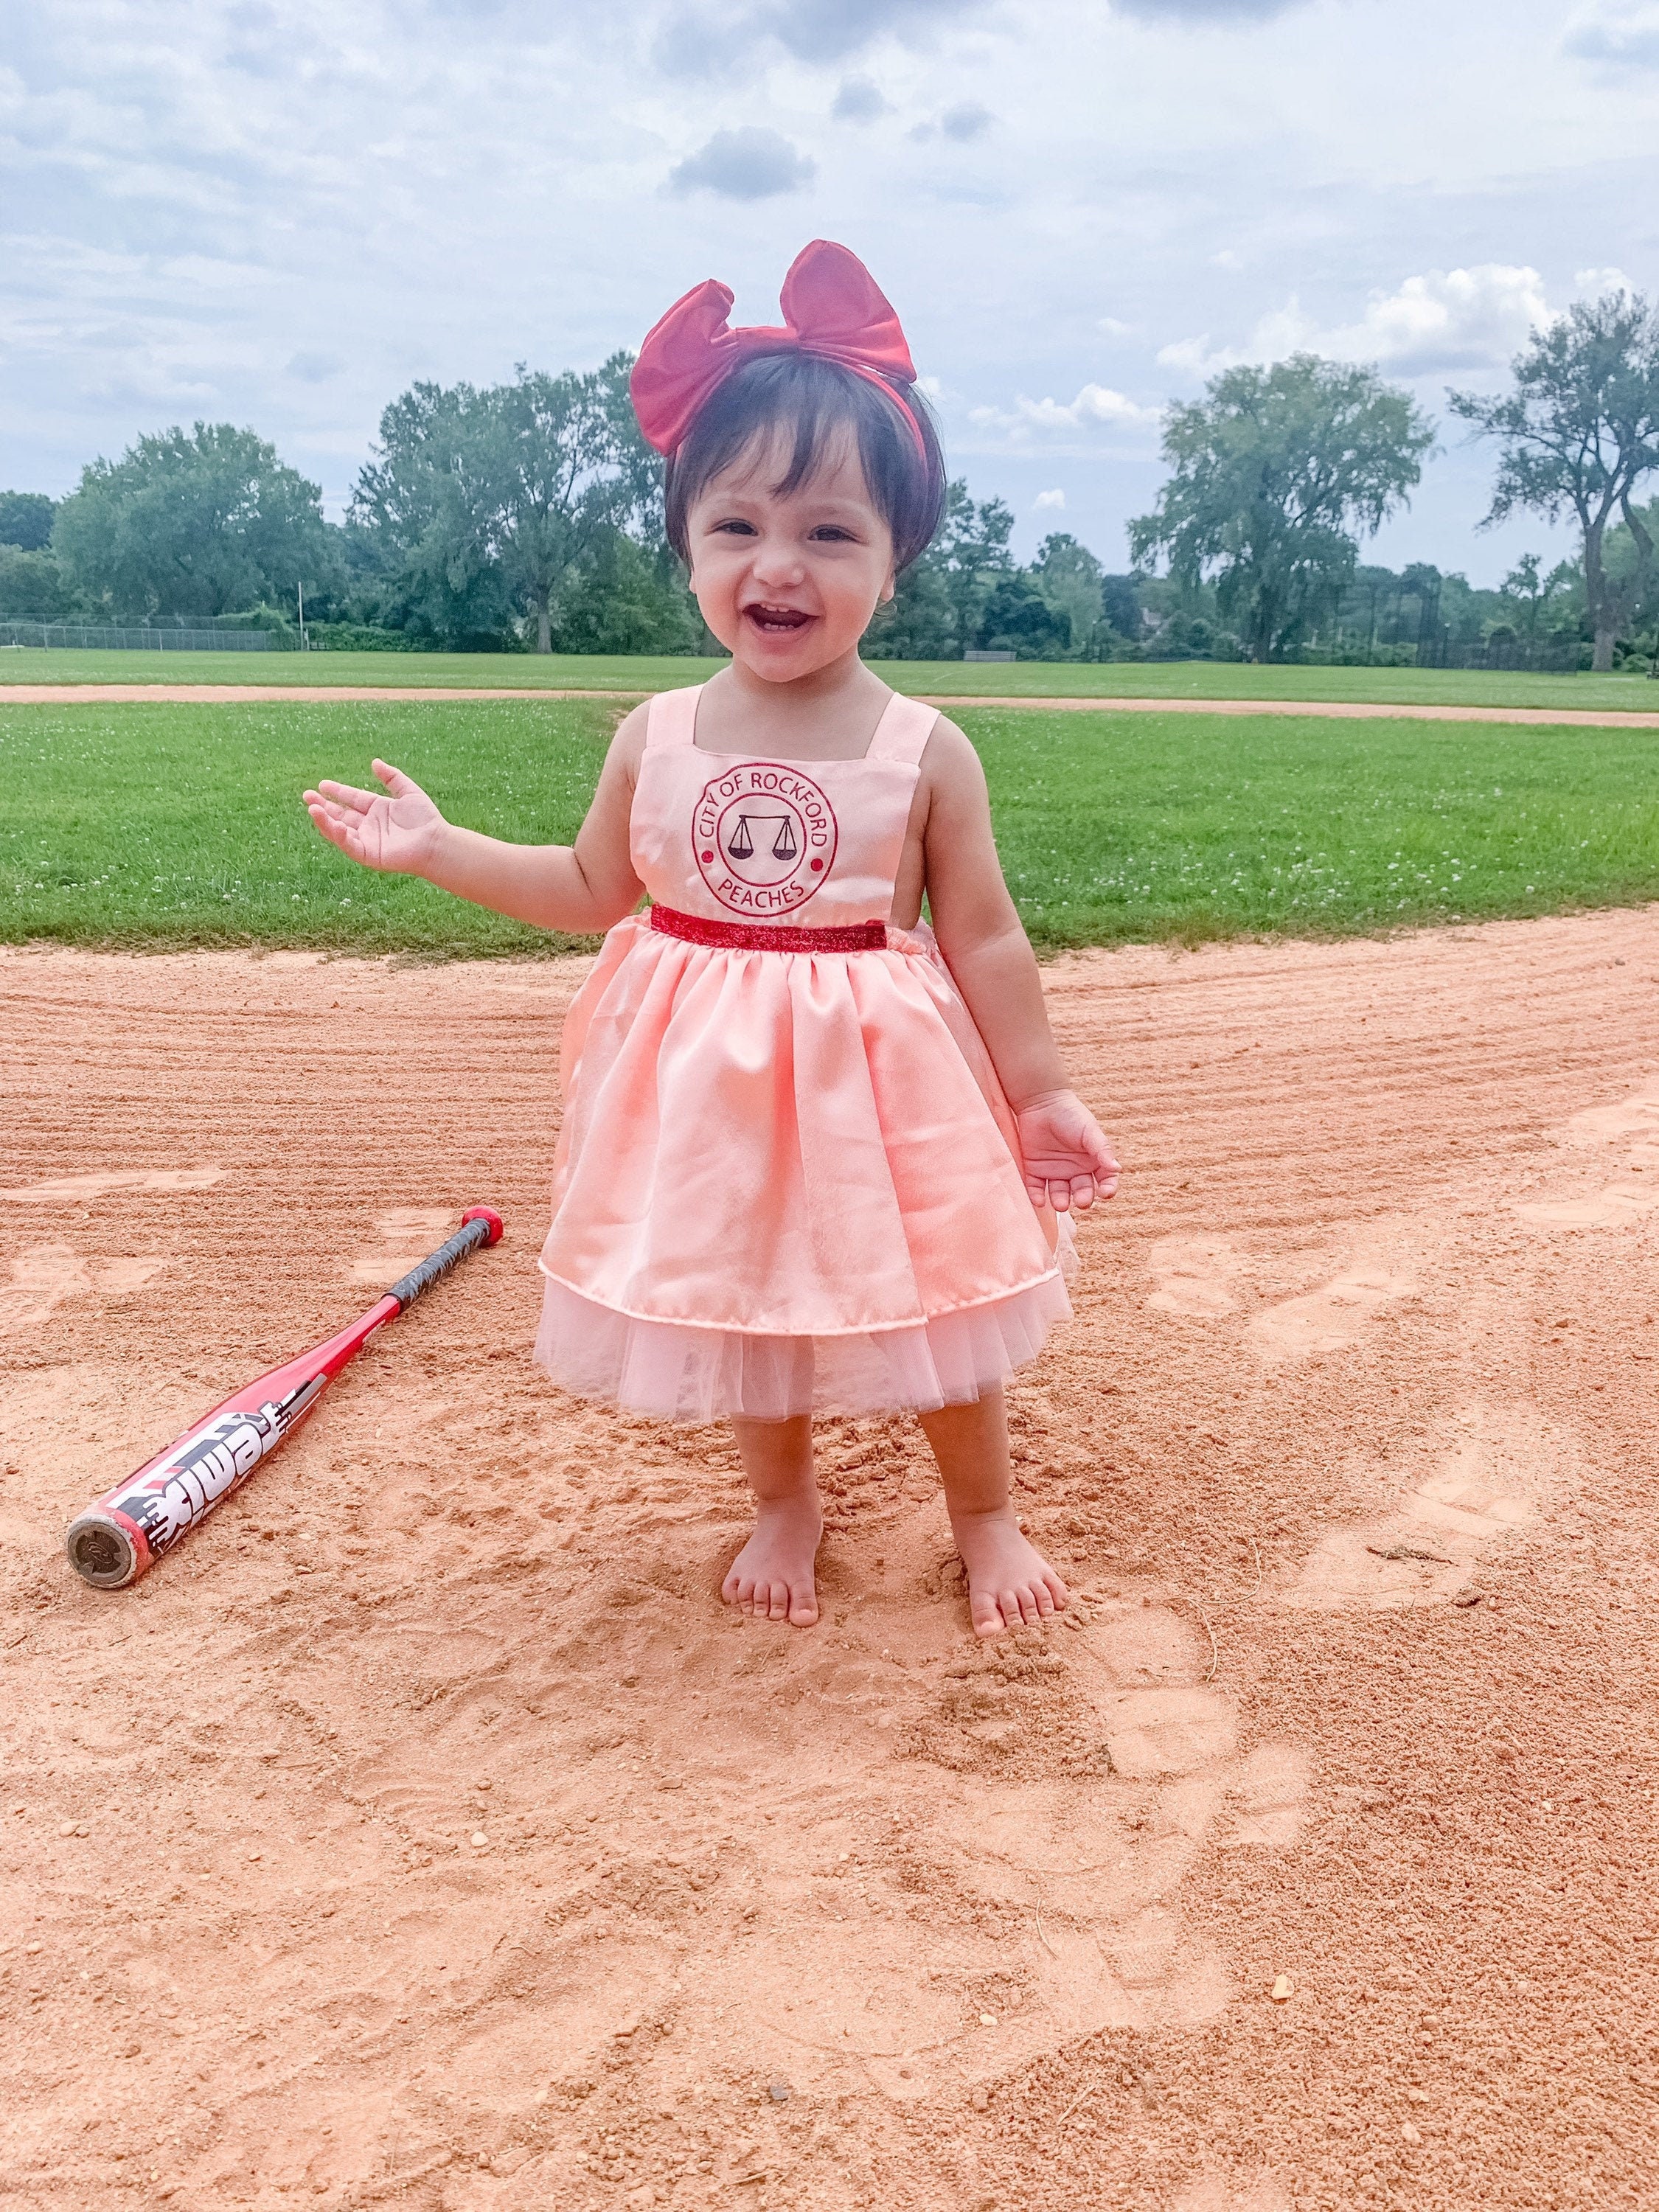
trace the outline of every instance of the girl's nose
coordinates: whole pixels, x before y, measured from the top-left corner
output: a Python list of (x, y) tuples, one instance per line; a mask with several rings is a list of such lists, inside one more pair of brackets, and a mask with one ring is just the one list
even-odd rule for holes
[(805, 567), (799, 551), (793, 545), (783, 541), (763, 541), (756, 550), (751, 564), (751, 571), (757, 583), (784, 586), (798, 584), (805, 577)]

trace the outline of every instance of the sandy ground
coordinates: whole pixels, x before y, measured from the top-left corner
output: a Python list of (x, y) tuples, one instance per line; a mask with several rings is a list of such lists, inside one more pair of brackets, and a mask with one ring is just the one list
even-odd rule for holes
[[(1492, 722), (1556, 726), (1606, 726), (1659, 729), (1659, 713), (1375, 702), (1174, 698), (915, 695), (940, 709), (983, 708), (1092, 712), (1138, 712)], [(645, 693), (550, 689), (482, 689), (429, 687), (196, 685), (153, 684), (33, 685), (0, 684), (0, 704), (57, 704), (111, 702), (278, 703), (410, 702), (418, 701), (605, 699), (618, 704), (647, 696)]]
[[(1652, 2207), (1658, 2201), (1653, 1430), (1659, 1362), (1659, 909), (1340, 945), (1088, 955), (1046, 971), (1058, 1027), (1127, 1164), (1122, 1198), (1085, 1229), (1078, 1316), (1014, 1399), (1024, 1511), (1087, 1599), (1046, 1637), (974, 1644), (921, 1440), (904, 1425), (831, 1427), (826, 1619), (808, 1633), (741, 1623), (715, 1597), (744, 1516), (733, 1459), (718, 1436), (620, 1422), (559, 1397), (530, 1364), (558, 1025), (578, 965), (407, 968), (311, 957), (0, 952), (0, 1506), (5, 1533), (0, 2203), (46, 2208), (408, 2205), (428, 2212), (738, 2206), (770, 2212)], [(335, 1325), (476, 1200), (502, 1206), (509, 1237), (378, 1341), (291, 1447), (132, 1594), (95, 1595), (57, 1548), (71, 1513), (224, 1390)]]

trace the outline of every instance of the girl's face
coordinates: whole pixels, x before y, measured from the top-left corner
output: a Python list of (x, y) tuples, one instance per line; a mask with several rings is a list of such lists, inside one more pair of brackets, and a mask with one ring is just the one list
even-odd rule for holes
[(709, 629), (745, 668), (769, 682), (786, 683), (811, 675), (855, 649), (878, 605), (893, 596), (892, 536), (870, 497), (853, 439), (832, 446), (817, 475), (786, 496), (771, 489), (788, 470), (789, 450), (769, 441), (710, 483), (687, 514), (691, 586)]

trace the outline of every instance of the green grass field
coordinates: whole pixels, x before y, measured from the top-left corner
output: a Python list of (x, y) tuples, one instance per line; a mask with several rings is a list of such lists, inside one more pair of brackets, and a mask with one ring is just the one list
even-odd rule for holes
[[(1004, 866), (1034, 940), (1043, 948), (1269, 934), (1330, 935), (1659, 900), (1659, 733), (1635, 730), (1215, 716), (1054, 714), (989, 708), (963, 714), (989, 772)], [(563, 702), (23, 707), (0, 709), (0, 939), (137, 948), (250, 945), (436, 957), (548, 952), (570, 945), (461, 904), (418, 882), (358, 870), (316, 837), (298, 801), (301, 787), (324, 775), (363, 782), (377, 751), (423, 781), (453, 818), (520, 840), (568, 840), (582, 816), (616, 715), (600, 701)]]
[[(1275, 667), (1199, 662), (1105, 664), (916, 662), (872, 663), (896, 689), (915, 694), (983, 697), (1104, 697), (1213, 698), (1538, 708), (1601, 712), (1659, 712), (1659, 686), (1640, 677), (1532, 676), (1403, 669)], [(6, 684), (190, 684), (586, 690), (647, 692), (699, 682), (723, 663), (684, 658), (381, 653), (205, 653), (9, 649), (0, 653), (0, 700)]]

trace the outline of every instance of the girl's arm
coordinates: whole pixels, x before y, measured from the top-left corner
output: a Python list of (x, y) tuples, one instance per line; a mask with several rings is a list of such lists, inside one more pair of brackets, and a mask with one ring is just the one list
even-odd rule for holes
[(303, 794), (308, 813), (320, 833), (349, 857), (373, 869), (419, 875), (442, 890), (535, 927), (576, 934), (599, 934), (634, 909), (642, 893), (629, 856), (629, 819), (646, 723), (644, 708), (636, 708), (621, 723), (610, 749), (592, 804), (572, 848), (507, 843), (447, 823), (428, 795), (399, 770), (377, 759), (372, 768), (386, 791), (378, 793), (327, 781)]
[(1115, 1192), (1119, 1169), (1094, 1118), (1071, 1088), (1050, 1029), (1035, 957), (1005, 883), (994, 843), (985, 778), (977, 754), (961, 730), (941, 718), (926, 750), (927, 813), (923, 834), (927, 892), (933, 926), (943, 956), (984, 1041), (1018, 1123), (1028, 1190), (1035, 1204), (1083, 1209)]

